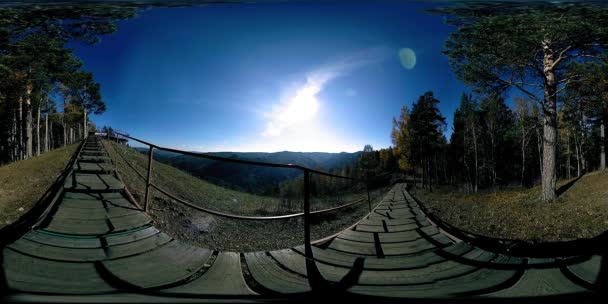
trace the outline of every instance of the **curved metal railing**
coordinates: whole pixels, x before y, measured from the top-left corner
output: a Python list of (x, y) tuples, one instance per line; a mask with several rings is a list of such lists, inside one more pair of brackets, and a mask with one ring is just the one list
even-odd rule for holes
[[(152, 162), (154, 149), (213, 160), (240, 164), (278, 168), (289, 168), (303, 171), (304, 175), (304, 188), (305, 200), (304, 205), (307, 205), (306, 196), (310, 191), (310, 181), (309, 177), (311, 173), (329, 177), (365, 182), (366, 186), (368, 206), (371, 212), (371, 201), (369, 193), (369, 184), (370, 180), (344, 176), (321, 171), (294, 164), (283, 164), (262, 162), (222, 157), (201, 153), (186, 151), (163, 147), (131, 136), (123, 133), (114, 131), (113, 134), (139, 142), (149, 147), (148, 158), (148, 168), (146, 177), (129, 163), (125, 160), (128, 166), (132, 169), (146, 182), (146, 186), (144, 200), (144, 211), (148, 212), (149, 198), (149, 189), (153, 188), (174, 200), (182, 204), (197, 210), (215, 215), (234, 219), (249, 220), (278, 220), (305, 216), (306, 211), (291, 214), (274, 216), (252, 216), (238, 215), (205, 208), (180, 198), (155, 184), (151, 182)], [(320, 214), (338, 210), (365, 201), (365, 199), (360, 199), (338, 206), (314, 211), (310, 211), (310, 214)]]
[[(323, 176), (356, 181), (365, 183), (368, 206), (371, 213), (372, 208), (369, 190), (371, 182), (377, 179), (363, 179), (338, 175), (309, 168), (300, 165), (292, 164), (281, 164), (229, 158), (194, 152), (185, 151), (163, 147), (131, 136), (120, 132), (113, 131), (114, 136), (118, 142), (118, 136), (135, 141), (148, 146), (148, 159), (146, 177), (125, 161), (131, 168), (137, 172), (139, 176), (145, 180), (144, 211), (147, 212), (149, 203), (149, 195), (151, 187), (165, 195), (182, 204), (194, 209), (211, 214), (228, 218), (244, 220), (257, 220), (261, 221), (272, 220), (281, 220), (303, 216), (304, 238), (304, 244), (307, 274), (309, 273), (308, 279), (311, 286), (317, 286), (324, 281), (314, 261), (311, 238), (311, 216), (315, 214), (321, 214), (342, 209), (365, 201), (365, 198), (360, 199), (338, 206), (321, 210), (311, 211), (311, 193), (310, 178), (311, 174), (317, 174)], [(203, 158), (213, 160), (248, 165), (279, 168), (289, 168), (303, 171), (303, 187), (304, 203), (302, 212), (284, 215), (272, 216), (248, 216), (231, 214), (202, 207), (177, 197), (166, 190), (151, 182), (154, 149), (180, 154)]]

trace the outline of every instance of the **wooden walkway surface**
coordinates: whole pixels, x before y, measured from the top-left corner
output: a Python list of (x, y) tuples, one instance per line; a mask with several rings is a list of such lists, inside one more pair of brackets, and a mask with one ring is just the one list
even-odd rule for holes
[(467, 297), (482, 298), (497, 298), (572, 295), (594, 295), (599, 291), (598, 278), (602, 256), (572, 256), (544, 259), (509, 256), (484, 250), (450, 237), (431, 223), (402, 184), (395, 185), (372, 212), (355, 226), (322, 245), (313, 246), (314, 261), (309, 262), (318, 269), (313, 279), (309, 278), (307, 265), (303, 246), (278, 251), (242, 253), (213, 251), (185, 244), (156, 229), (149, 217), (126, 198), (123, 184), (117, 179), (112, 162), (98, 138), (90, 136), (80, 151), (54, 210), (42, 226), (31, 230), (1, 250), (0, 285), (9, 301), (124, 301), (149, 302), (206, 299), (239, 299), (255, 301), (272, 298), (286, 299), (318, 293), (339, 295), (344, 297), (421, 298), (447, 299)]

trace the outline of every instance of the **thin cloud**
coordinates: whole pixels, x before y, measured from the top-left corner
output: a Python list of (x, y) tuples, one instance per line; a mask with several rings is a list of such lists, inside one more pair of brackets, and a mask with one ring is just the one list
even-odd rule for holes
[[(386, 48), (380, 47), (366, 49), (359, 51), (334, 62), (320, 67), (306, 74), (304, 84), (298, 87), (289, 94), (280, 102), (274, 106), (272, 111), (264, 115), (267, 119), (265, 128), (261, 135), (265, 137), (272, 137), (281, 135), (286, 130), (302, 122), (311, 120), (319, 110), (320, 105), (316, 95), (323, 90), (328, 83), (336, 78), (344, 76), (359, 68), (379, 61), (383, 59), (387, 52)], [(356, 91), (351, 88), (352, 92), (347, 96), (352, 96), (356, 95)]]

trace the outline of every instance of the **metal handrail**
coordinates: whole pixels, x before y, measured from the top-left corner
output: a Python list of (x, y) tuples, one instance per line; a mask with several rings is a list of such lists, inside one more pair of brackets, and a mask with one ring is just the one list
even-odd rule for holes
[(314, 169), (295, 164), (286, 164), (263, 162), (254, 161), (215, 156), (203, 153), (197, 152), (186, 151), (159, 146), (115, 131), (114, 133), (152, 147), (159, 150), (203, 158), (220, 161), (259, 166), (281, 168), (288, 168), (297, 169), (325, 176), (360, 181), (369, 181), (366, 179), (357, 178), (338, 175)]
[[(236, 159), (217, 156), (162, 147), (122, 133), (114, 131), (113, 133), (138, 142), (149, 146), (146, 185), (145, 192), (144, 211), (148, 212), (149, 192), (151, 187), (171, 198), (187, 206), (197, 210), (216, 215), (235, 219), (258, 220), (273, 220), (293, 218), (303, 216), (304, 220), (304, 241), (307, 273), (309, 274), (308, 278), (311, 288), (315, 289), (326, 283), (313, 260), (313, 254), (311, 240), (311, 215), (333, 211), (350, 206), (365, 200), (365, 198), (336, 207), (311, 212), (310, 195), (310, 174), (313, 173), (325, 176), (350, 180), (366, 182), (367, 199), (370, 213), (372, 209), (369, 188), (370, 179), (362, 179), (343, 176), (308, 168), (303, 166), (292, 164), (280, 164)], [(153, 155), (154, 149), (197, 157), (220, 161), (249, 165), (279, 168), (289, 168), (303, 171), (303, 191), (304, 197), (303, 212), (286, 215), (265, 217), (247, 216), (235, 215), (208, 209), (196, 205), (181, 199), (153, 184), (151, 180), (152, 174)]]
[[(199, 206), (185, 200), (179, 198), (154, 184), (149, 185), (165, 195), (191, 208), (207, 213), (215, 215), (233, 219), (246, 220), (280, 220), (294, 218), (306, 215), (304, 212), (289, 214), (285, 215), (271, 216), (249, 216), (237, 215), (218, 211), (202, 207)], [(351, 202), (338, 206), (334, 207), (310, 212), (311, 215), (316, 214), (320, 214), (337, 210), (359, 203), (366, 200), (363, 198), (355, 201)]]

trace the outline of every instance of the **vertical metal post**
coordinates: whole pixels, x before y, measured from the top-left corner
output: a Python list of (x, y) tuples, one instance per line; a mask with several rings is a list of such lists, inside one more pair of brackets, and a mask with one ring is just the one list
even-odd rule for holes
[(370, 195), (369, 186), (369, 181), (366, 181), (366, 185), (367, 195), (369, 211), (371, 212), (372, 211)]
[(324, 281), (319, 271), (315, 262), (312, 250), (310, 228), (311, 223), (310, 208), (310, 171), (305, 169), (304, 172), (304, 240), (306, 263), (306, 268), (308, 280), (310, 285), (313, 290), (317, 290), (321, 289), (324, 284)]
[(310, 221), (311, 223), (310, 214), (310, 173), (308, 170), (304, 170), (304, 235), (305, 249), (305, 253), (307, 257), (312, 256), (312, 249), (310, 244), (311, 240), (310, 233)]
[(144, 212), (148, 212), (149, 200), (149, 189), (151, 182), (152, 163), (153, 159), (153, 151), (154, 147), (150, 145), (148, 159), (147, 175), (145, 193), (144, 208)]

